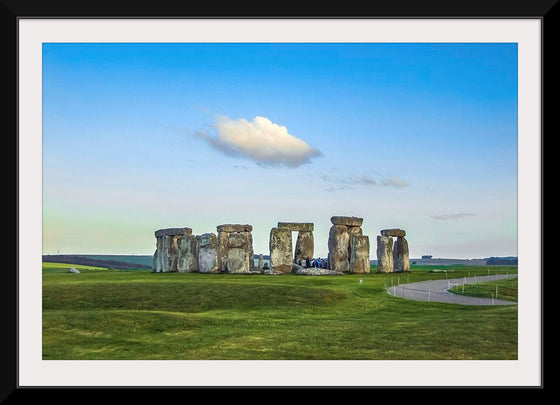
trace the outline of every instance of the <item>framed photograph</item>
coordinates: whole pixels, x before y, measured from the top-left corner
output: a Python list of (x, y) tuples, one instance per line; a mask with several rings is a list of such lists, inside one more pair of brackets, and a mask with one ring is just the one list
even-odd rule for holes
[[(542, 240), (543, 32), (551, 5), (541, 13), (485, 15), (231, 17), (147, 16), (60, 16), (12, 15), (17, 32), (17, 93), (18, 265), (14, 280), (17, 333), (14, 376), (18, 392), (27, 388), (308, 387), (542, 387)], [(438, 297), (467, 296), (468, 285), (487, 302), (439, 301)], [(446, 284), (438, 290), (420, 285), (429, 280)], [(485, 276), (503, 280), (487, 287)]]

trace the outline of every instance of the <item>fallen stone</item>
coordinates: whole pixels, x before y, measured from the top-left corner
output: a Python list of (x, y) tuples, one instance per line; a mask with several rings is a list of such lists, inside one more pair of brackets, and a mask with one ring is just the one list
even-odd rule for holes
[(344, 273), (333, 270), (317, 268), (305, 268), (296, 264), (292, 264), (292, 273), (298, 275), (318, 276), (327, 275), (341, 275)]
[(385, 236), (400, 237), (406, 236), (406, 232), (404, 230), (398, 229), (394, 228), (396, 229), (385, 229), (380, 231), (381, 235)]
[(277, 270), (265, 268), (261, 273), (261, 274), (266, 275), (282, 275), (286, 273)]
[(72, 267), (70, 268), (69, 268), (67, 272), (69, 273), (73, 273), (78, 274), (80, 273), (80, 271), (73, 267)]
[(334, 216), (330, 218), (333, 225), (342, 225), (354, 227), (359, 227), (361, 226), (363, 222), (363, 218), (354, 217), (340, 216)]
[(283, 229), (288, 229), (291, 231), (297, 231), (306, 232), (304, 231), (312, 232), (314, 229), (314, 224), (312, 223), (308, 223), (286, 222), (278, 222), (278, 228)]

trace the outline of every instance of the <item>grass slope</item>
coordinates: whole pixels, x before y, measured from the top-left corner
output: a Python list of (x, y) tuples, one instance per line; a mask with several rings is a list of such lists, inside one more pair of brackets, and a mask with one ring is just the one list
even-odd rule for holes
[[(309, 277), (292, 275), (279, 276), (183, 273), (152, 273), (148, 271), (129, 271), (103, 270), (78, 266), (80, 274), (67, 273), (68, 265), (43, 263), (43, 359), (234, 359), (241, 360), (264, 359), (272, 360), (289, 359), (418, 359), (517, 359), (517, 307), (468, 306), (412, 301), (390, 296), (383, 288), (398, 280), (413, 282), (447, 277), (445, 273), (430, 273), (429, 268), (413, 268), (411, 273), (398, 275), (378, 274)], [(452, 277), (467, 276), (467, 270), (456, 267)], [(469, 273), (485, 275), (488, 268), (471, 268)], [(512, 271), (493, 267), (492, 272)]]
[(463, 286), (456, 286), (450, 289), (450, 292), (461, 295), (486, 298), (497, 298), (499, 299), (517, 302), (518, 300), (518, 280), (516, 276), (511, 278), (494, 281), (471, 284)]

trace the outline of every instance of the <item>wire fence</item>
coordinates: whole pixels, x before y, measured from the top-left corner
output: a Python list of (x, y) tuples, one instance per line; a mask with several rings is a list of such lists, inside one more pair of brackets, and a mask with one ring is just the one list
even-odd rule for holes
[[(509, 278), (509, 274), (507, 275), (481, 276), (477, 277), (448, 280), (434, 280), (408, 284), (397, 284), (386, 287), (387, 291), (395, 297), (432, 302), (441, 302), (465, 304), (480, 305), (497, 305), (515, 304), (515, 302), (500, 300), (498, 298), (498, 289), (488, 298), (461, 295), (464, 290), (464, 286), (468, 284), (475, 284), (480, 281), (481, 282)], [(462, 287), (461, 292), (455, 293), (448, 292), (454, 287)]]

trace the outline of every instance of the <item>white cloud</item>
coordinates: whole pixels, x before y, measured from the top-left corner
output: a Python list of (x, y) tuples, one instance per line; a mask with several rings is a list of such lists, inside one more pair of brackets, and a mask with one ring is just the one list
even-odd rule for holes
[(304, 141), (290, 134), (285, 126), (275, 124), (265, 117), (256, 116), (252, 122), (242, 118), (234, 120), (227, 117), (219, 117), (214, 125), (218, 135), (213, 136), (199, 130), (196, 135), (204, 140), (213, 148), (231, 156), (240, 156), (254, 161), (261, 165), (284, 165), (290, 167), (297, 167), (310, 162), (312, 158), (320, 156), (320, 152), (309, 145)]
[(400, 179), (392, 176), (388, 178), (381, 181), (380, 184), (385, 186), (389, 186), (401, 188), (402, 187), (407, 187), (409, 184), (403, 180)]
[(390, 186), (399, 188), (408, 186), (408, 183), (395, 177), (383, 178), (378, 180), (370, 176), (362, 176), (354, 174), (349, 176), (341, 177), (336, 177), (330, 174), (322, 174), (318, 176), (324, 181), (335, 184), (337, 187), (330, 187), (327, 191), (345, 190), (350, 189), (352, 185), (375, 186), (379, 185), (386, 186)]

